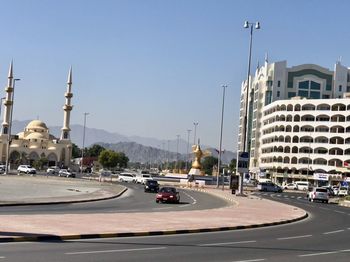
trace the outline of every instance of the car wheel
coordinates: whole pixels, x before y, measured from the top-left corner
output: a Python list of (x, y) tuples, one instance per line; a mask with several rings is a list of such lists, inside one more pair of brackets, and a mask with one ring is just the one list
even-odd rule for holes
[(159, 200), (156, 200), (156, 203), (159, 203)]

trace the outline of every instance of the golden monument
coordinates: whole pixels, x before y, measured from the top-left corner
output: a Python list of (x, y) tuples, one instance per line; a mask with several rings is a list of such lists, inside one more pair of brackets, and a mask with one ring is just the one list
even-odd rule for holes
[(189, 173), (189, 175), (202, 175), (201, 172), (201, 167), (202, 169), (201, 162), (201, 158), (204, 157), (208, 156), (211, 154), (210, 151), (206, 150), (203, 152), (200, 147), (199, 141), (198, 140), (198, 144), (192, 146), (192, 152), (194, 155), (194, 159), (192, 163), (192, 167)]

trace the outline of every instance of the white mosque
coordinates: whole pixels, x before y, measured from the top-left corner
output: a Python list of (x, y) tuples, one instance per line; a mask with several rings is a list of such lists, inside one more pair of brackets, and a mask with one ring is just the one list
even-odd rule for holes
[[(13, 68), (13, 63), (11, 63), (8, 76), (8, 84), (5, 89), (6, 93), (4, 104), (4, 113), (0, 138), (0, 158), (2, 163), (6, 163), (7, 157), (9, 155), (8, 160), (11, 168), (21, 164), (32, 164), (33, 162), (42, 158), (47, 158), (49, 167), (55, 165), (69, 167), (71, 161), (72, 151), (72, 143), (70, 139), (70, 111), (72, 110), (71, 99), (73, 95), (71, 91), (72, 81), (72, 68), (69, 70), (66, 93), (64, 94), (65, 98), (65, 105), (63, 106), (64, 116), (63, 125), (60, 138), (57, 138), (50, 134), (48, 129), (45, 123), (39, 120), (34, 120), (29, 123), (24, 130), (16, 135), (11, 135), (11, 129), (13, 98), (14, 87)], [(10, 146), (8, 151), (8, 145)]]

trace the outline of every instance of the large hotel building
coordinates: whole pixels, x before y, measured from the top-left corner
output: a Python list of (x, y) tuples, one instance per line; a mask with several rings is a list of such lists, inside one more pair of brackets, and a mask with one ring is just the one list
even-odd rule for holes
[[(250, 155), (250, 163), (249, 167), (250, 173), (256, 176), (263, 175), (278, 183), (309, 179), (311, 181), (321, 180), (334, 182), (347, 180), (345, 166), (350, 165), (350, 69), (344, 66), (339, 62), (335, 63), (334, 71), (314, 64), (305, 64), (291, 67), (287, 67), (286, 61), (271, 63), (266, 63), (261, 67), (257, 68), (255, 74), (250, 76), (248, 89), (247, 80), (242, 83), (240, 102), (240, 119), (238, 143), (238, 150), (243, 151), (244, 134), (246, 134), (246, 147)], [(244, 117), (247, 110), (247, 133), (244, 124)]]

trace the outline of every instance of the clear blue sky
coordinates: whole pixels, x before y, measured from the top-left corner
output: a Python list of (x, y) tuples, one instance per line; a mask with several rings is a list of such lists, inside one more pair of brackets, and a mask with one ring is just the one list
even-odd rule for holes
[(62, 125), (64, 97), (68, 70), (73, 65), (73, 109), (71, 117), (71, 124), (83, 124), (83, 112), (89, 112), (86, 126), (98, 128), (127, 135), (135, 135), (165, 139), (175, 139), (178, 133), (183, 139), (187, 139), (187, 129), (193, 129), (193, 121), (199, 121), (197, 134), (202, 144), (218, 146), (219, 142), (222, 91), (221, 84), (228, 84), (226, 99), (223, 138), (223, 149), (236, 150), (240, 85), (246, 77), (249, 36), (249, 31), (243, 28), (244, 21), (260, 21), (262, 29), (254, 32), (252, 67), (254, 70), (258, 59), (262, 64), (266, 51), (269, 55), (269, 61), (287, 60), (289, 66), (305, 63), (314, 63), (332, 69), (336, 60), (341, 56), (343, 64), (350, 66), (348, 13), (350, 9), (349, 1), (303, 1), (299, 0), (286, 1), (180, 0), (97, 0), (23, 1), (1, 1), (0, 30), (0, 84), (4, 91), (9, 63), (13, 58), (15, 77), (23, 79), (16, 85), (14, 120), (41, 119), (49, 125)]

